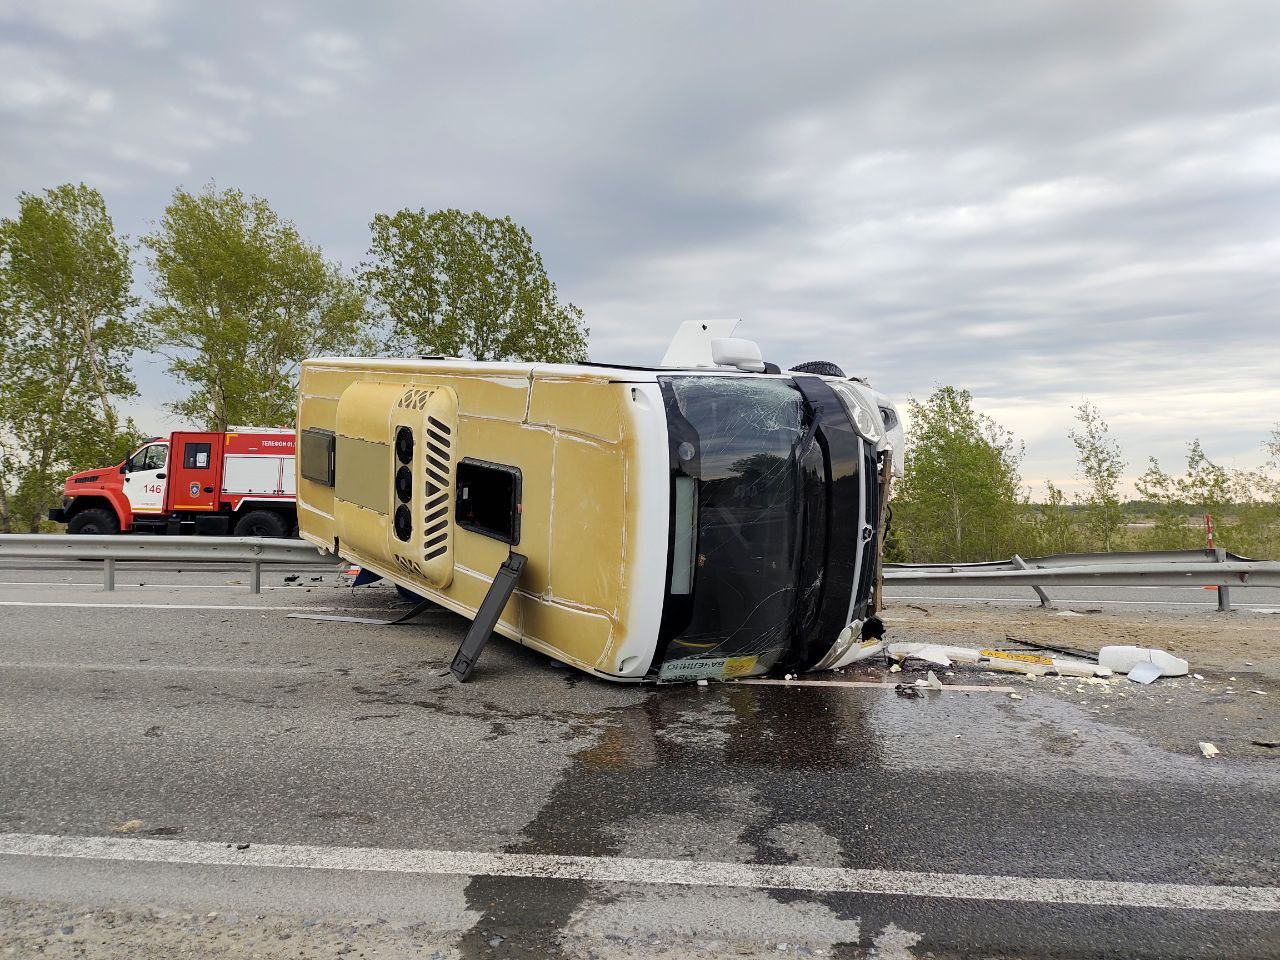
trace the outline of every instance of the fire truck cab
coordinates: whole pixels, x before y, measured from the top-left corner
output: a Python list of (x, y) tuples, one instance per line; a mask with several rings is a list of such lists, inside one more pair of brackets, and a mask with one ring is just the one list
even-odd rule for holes
[(49, 511), (50, 520), (66, 523), (70, 534), (112, 534), (124, 532), (287, 537), (296, 531), (295, 436), (291, 428), (233, 428), (227, 432), (178, 432), (149, 440), (120, 465), (77, 473), (65, 481), (63, 507)]

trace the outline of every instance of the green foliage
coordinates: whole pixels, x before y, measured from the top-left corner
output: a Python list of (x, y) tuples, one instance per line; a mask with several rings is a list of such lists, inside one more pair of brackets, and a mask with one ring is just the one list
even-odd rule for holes
[(20, 193), (18, 217), (0, 221), (0, 531), (37, 530), (44, 512), (59, 501), (61, 483), (70, 472), (119, 461), (138, 435), (131, 421), (120, 421), (114, 402), (136, 394), (127, 364), (140, 336), (126, 315), (135, 302), (129, 293), (132, 276), (128, 242), (116, 234), (100, 193), (84, 185), (66, 184), (36, 194)]
[(949, 386), (939, 388), (924, 403), (911, 399), (905, 474), (894, 509), (897, 548), (910, 560), (946, 562), (980, 558), (1006, 557), (1018, 549), (1027, 507), (1020, 493), (1019, 467), (1023, 448), (1005, 428), (973, 409), (970, 393)]
[(1280, 431), (1279, 427), (1263, 445), (1269, 459), (1260, 472), (1230, 471), (1208, 459), (1198, 439), (1189, 444), (1185, 472), (1182, 476), (1169, 476), (1153, 458), (1147, 470), (1137, 482), (1138, 491), (1156, 506), (1154, 527), (1139, 534), (1149, 549), (1191, 549), (1206, 546), (1206, 534), (1203, 521), (1205, 513), (1213, 517), (1215, 544), (1241, 554), (1267, 559), (1280, 557)]
[(570, 303), (561, 303), (527, 231), (508, 217), (498, 219), (454, 209), (431, 212), (403, 209), (393, 215), (379, 214), (373, 220), (370, 260), (363, 265), (361, 275), (365, 288), (382, 313), (386, 326), (383, 347), (392, 354), (435, 354), (487, 360), (578, 362), (585, 360), (588, 331), (582, 323), (582, 310)]
[(1096, 550), (1086, 538), (1089, 525), (1086, 518), (1083, 523), (1079, 514), (1070, 507), (1064, 492), (1050, 481), (1046, 481), (1046, 498), (1043, 503), (1032, 505), (1030, 535), (1024, 538), (1025, 547), (1017, 552), (1024, 556), (1060, 554)]
[(1108, 426), (1095, 405), (1086, 401), (1074, 410), (1080, 427), (1068, 434), (1077, 450), (1079, 472), (1088, 485), (1086, 492), (1076, 498), (1084, 508), (1083, 524), (1089, 541), (1095, 550), (1108, 551), (1113, 549), (1124, 523), (1124, 514), (1119, 494), (1119, 482), (1126, 465), (1117, 443), (1110, 435)]
[(291, 223), (281, 220), (265, 200), (231, 189), (219, 191), (211, 185), (197, 195), (178, 188), (157, 229), (143, 240), (151, 255), (155, 300), (142, 313), (174, 375), (194, 388), (188, 397), (171, 405), (175, 412), (216, 431), (233, 424), (284, 425), (295, 420), (297, 371), (304, 358), (364, 347), (365, 304), (356, 286), (336, 265), (326, 261), (317, 247), (305, 243)]

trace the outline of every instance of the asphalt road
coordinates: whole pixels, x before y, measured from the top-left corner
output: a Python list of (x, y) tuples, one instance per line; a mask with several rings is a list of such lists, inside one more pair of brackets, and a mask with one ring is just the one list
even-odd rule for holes
[[(286, 618), (287, 610), (398, 609), (387, 589), (351, 590), (315, 567), (269, 572), (262, 595), (249, 595), (245, 569), (221, 566), (187, 572), (121, 567), (115, 594), (100, 591), (96, 564), (3, 565), (0, 578), (0, 946), (14, 955), (166, 957), (178, 955), (508, 957), (736, 956), (951, 957), (1280, 957), (1280, 844), (1275, 827), (1280, 765), (1262, 748), (1205, 759), (1179, 725), (1193, 708), (1184, 689), (1134, 686), (1124, 711), (1105, 712), (1046, 683), (1018, 686), (1020, 700), (993, 689), (899, 697), (890, 686), (709, 685), (653, 688), (597, 682), (501, 639), (492, 642), (467, 686), (443, 674), (466, 623), (445, 612), (396, 628)], [(1265, 690), (1249, 722), (1274, 730), (1275, 677), (1241, 677)], [(891, 678), (869, 668), (833, 679), (874, 684)], [(1017, 682), (975, 677), (974, 686)]]

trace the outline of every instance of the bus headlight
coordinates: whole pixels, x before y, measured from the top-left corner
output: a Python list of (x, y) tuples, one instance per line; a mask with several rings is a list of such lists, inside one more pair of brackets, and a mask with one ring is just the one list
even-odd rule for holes
[(852, 386), (844, 382), (828, 381), (836, 393), (859, 434), (873, 445), (878, 445), (882, 438), (882, 429), (878, 410)]

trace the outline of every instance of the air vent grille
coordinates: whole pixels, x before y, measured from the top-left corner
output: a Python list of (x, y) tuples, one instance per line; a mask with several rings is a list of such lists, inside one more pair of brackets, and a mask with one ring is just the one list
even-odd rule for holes
[(434, 416), (428, 416), (424, 457), (425, 494), (423, 524), (424, 548), (424, 560), (428, 561), (444, 554), (449, 548), (450, 527), (449, 512), (451, 493), (452, 429)]
[(420, 411), (425, 409), (435, 391), (431, 389), (408, 388), (402, 396), (398, 404), (400, 408), (416, 410)]

